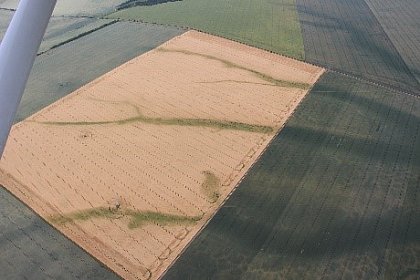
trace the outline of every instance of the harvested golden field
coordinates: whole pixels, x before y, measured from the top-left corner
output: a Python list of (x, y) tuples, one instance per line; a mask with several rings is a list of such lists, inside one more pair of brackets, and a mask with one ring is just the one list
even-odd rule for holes
[(322, 73), (322, 69), (213, 36), (190, 31), (145, 54), (138, 57), (69, 95), (13, 127), (0, 167), (0, 182), (57, 228), (123, 277), (129, 279), (156, 279), (173, 261), (219, 207), (291, 114), (311, 86)]

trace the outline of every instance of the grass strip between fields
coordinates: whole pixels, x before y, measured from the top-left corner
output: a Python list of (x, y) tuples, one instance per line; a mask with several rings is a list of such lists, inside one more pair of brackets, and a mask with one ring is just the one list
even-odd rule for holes
[[(26, 120), (29, 122), (33, 122), (48, 125), (66, 126), (75, 125), (83, 126), (98, 125), (121, 125), (139, 122), (148, 124), (161, 125), (192, 126), (207, 127), (212, 128), (243, 131), (268, 134), (273, 132), (274, 128), (269, 126), (222, 120), (204, 119), (176, 118), (155, 118), (143, 116), (135, 105), (128, 104), (135, 107), (138, 115), (133, 117), (118, 120), (102, 121), (78, 121), (74, 122), (56, 121), (40, 121)], [(221, 62), (227, 67), (246, 71), (268, 83), (257, 83), (246, 81), (228, 80), (224, 80), (200, 82), (198, 83), (249, 83), (272, 86), (295, 88), (306, 90), (310, 88), (311, 84), (278, 79), (266, 74), (257, 71), (211, 55), (198, 53), (185, 50), (175, 49), (159, 48), (155, 51), (166, 52), (172, 52), (202, 57), (211, 60)]]
[[(227, 60), (216, 57), (211, 55), (198, 53), (185, 50), (177, 49), (169, 49), (160, 47), (156, 51), (165, 52), (170, 52), (181, 53), (187, 55), (199, 56), (211, 60), (218, 61), (222, 63), (229, 68), (234, 68), (246, 71), (251, 73), (255, 76), (275, 86), (284, 87), (297, 88), (307, 90), (312, 86), (310, 84), (284, 80), (278, 79), (258, 71), (239, 65)], [(240, 82), (242, 81), (232, 81), (235, 82)], [(222, 82), (221, 80), (216, 82)], [(244, 83), (250, 83), (248, 82), (242, 82)]]
[(73, 212), (73, 213), (57, 215), (52, 216), (49, 220), (54, 224), (62, 225), (70, 222), (79, 221), (86, 221), (92, 219), (102, 218), (111, 219), (119, 219), (125, 217), (129, 218), (128, 228), (133, 229), (138, 228), (146, 224), (156, 224), (161, 226), (170, 225), (183, 225), (194, 224), (202, 218), (201, 216), (183, 216), (150, 211), (139, 211), (128, 209), (120, 209), (100, 207), (90, 209)]
[(158, 125), (192, 126), (213, 128), (231, 130), (236, 130), (249, 132), (262, 133), (268, 134), (273, 132), (275, 128), (268, 126), (260, 125), (229, 121), (207, 119), (171, 118), (166, 119), (164, 118), (150, 118), (143, 116), (138, 116), (119, 120), (103, 121), (78, 121), (74, 122), (46, 121), (37, 121), (27, 120), (28, 122), (32, 122), (46, 125), (67, 126), (72, 126), (109, 125), (123, 125), (138, 122), (149, 124)]

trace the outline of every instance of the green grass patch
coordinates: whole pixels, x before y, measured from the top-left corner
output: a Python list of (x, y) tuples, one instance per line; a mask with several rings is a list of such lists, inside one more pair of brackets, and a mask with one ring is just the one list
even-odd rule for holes
[(100, 208), (93, 208), (91, 209), (74, 212), (66, 215), (57, 215), (50, 218), (50, 222), (57, 224), (64, 224), (72, 221), (79, 220), (83, 221), (95, 218), (116, 218), (119, 213), (117, 213), (117, 211), (107, 208), (103, 207), (98, 207)]
[(89, 209), (75, 212), (63, 215), (56, 215), (51, 217), (50, 221), (55, 224), (60, 224), (60, 225), (75, 221), (84, 221), (92, 219), (104, 218), (107, 219), (115, 219), (125, 217), (129, 218), (128, 228), (132, 229), (140, 227), (146, 224), (171, 225), (179, 225), (194, 224), (202, 218), (201, 216), (184, 216), (160, 213), (161, 212), (143, 211), (137, 211), (129, 209), (120, 209), (101, 207)]
[(205, 177), (204, 181), (201, 186), (202, 190), (207, 197), (209, 198), (212, 203), (216, 202), (219, 199), (220, 195), (219, 191), (220, 185), (220, 181), (218, 177), (213, 173), (210, 171), (203, 171), (203, 173)]
[(185, 0), (150, 6), (140, 6), (118, 11), (107, 17), (116, 19), (138, 20), (147, 22), (187, 27), (206, 32), (285, 55), (303, 60), (304, 56), (303, 40), (297, 12), (295, 0), (274, 1), (270, 0), (251, 0), (247, 1), (239, 0)]
[(271, 133), (274, 131), (273, 127), (260, 125), (237, 122), (219, 120), (205, 119), (191, 119), (169, 118), (168, 119), (162, 118), (150, 118), (143, 116), (138, 116), (134, 117), (112, 121), (95, 121), (61, 122), (48, 121), (42, 122), (33, 121), (27, 120), (30, 122), (34, 122), (47, 125), (69, 126), (73, 126), (75, 125), (79, 126), (102, 125), (123, 125), (138, 122), (157, 125), (166, 125), (189, 126), (205, 127), (212, 128), (232, 130), (236, 130), (259, 133)]
[(157, 212), (152, 212), (126, 211), (126, 214), (130, 215), (131, 219), (128, 225), (129, 228), (132, 229), (140, 227), (145, 224), (150, 223), (158, 224), (163, 226), (166, 225), (183, 225), (194, 224), (202, 218), (199, 216), (194, 216), (194, 217), (174, 215), (169, 214), (165, 214)]
[[(242, 279), (268, 279), (273, 275), (281, 275), (281, 279), (326, 279), (346, 278), (369, 279), (380, 270), (381, 279), (402, 279), (400, 275), (408, 275), (420, 267), (420, 208), (419, 197), (420, 173), (420, 98), (403, 94), (334, 72), (327, 72), (320, 79), (279, 133), (239, 184), (234, 193), (166, 274), (164, 279), (182, 279), (186, 274), (191, 279), (214, 279), (221, 275), (233, 276), (240, 275)], [(230, 264), (221, 266), (221, 257)], [(354, 270), (358, 276), (351, 277)]]
[[(160, 45), (170, 39), (185, 32), (176, 28), (125, 22), (118, 22), (89, 34), (76, 40), (49, 51), (48, 54), (37, 56), (16, 116), (15, 123), (23, 120), (70, 93), (71, 93), (122, 64)], [(76, 48), (78, 55), (74, 55)], [(73, 5), (71, 0), (68, 5)]]
[[(164, 52), (170, 52), (181, 53), (186, 55), (199, 56), (210, 60), (217, 61), (223, 63), (226, 67), (239, 69), (251, 73), (255, 76), (269, 83), (265, 85), (270, 85), (282, 87), (300, 88), (305, 90), (309, 89), (311, 85), (307, 83), (302, 83), (290, 81), (285, 80), (277, 79), (271, 76), (243, 66), (239, 65), (227, 60), (223, 59), (210, 55), (193, 52), (185, 50), (174, 49), (158, 48), (157, 51)], [(234, 82), (240, 82), (239, 80)], [(243, 83), (247, 83), (246, 81)]]
[[(270, 126), (261, 125), (222, 120), (206, 119), (172, 118), (151, 118), (142, 115), (138, 107), (128, 102), (123, 101), (113, 102), (102, 100), (92, 99), (95, 101), (129, 105), (135, 108), (137, 116), (118, 120), (106, 121), (79, 121), (73, 122), (57, 121), (45, 121), (41, 122), (29, 120), (27, 121), (50, 125), (57, 125), (61, 126), (74, 125), (82, 126), (99, 125), (121, 125), (139, 122), (150, 124), (159, 125), (193, 126), (232, 130), (236, 130), (259, 133), (264, 133), (268, 134), (273, 132), (274, 128)], [(257, 71), (214, 56), (183, 50), (160, 48), (156, 51), (165, 52), (170, 52), (181, 53), (186, 55), (197, 56), (222, 63), (227, 67), (238, 69), (249, 72), (260, 79), (267, 83), (253, 83), (262, 85), (295, 88), (306, 90), (310, 88), (310, 84), (277, 79), (269, 75)], [(227, 82), (236, 83), (252, 83), (254, 82), (230, 80), (218, 80), (220, 81), (201, 82), (204, 83), (223, 83)]]

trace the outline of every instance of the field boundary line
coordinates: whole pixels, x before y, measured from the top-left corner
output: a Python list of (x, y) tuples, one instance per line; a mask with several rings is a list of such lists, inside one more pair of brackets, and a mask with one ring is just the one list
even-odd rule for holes
[[(195, 28), (173, 24), (163, 24), (141, 20), (128, 19), (114, 18), (119, 22), (127, 22), (147, 24), (157, 25), (167, 27), (174, 27), (183, 30), (193, 30), (209, 35), (214, 36), (235, 42), (246, 46), (255, 48), (274, 54), (291, 59), (314, 66), (323, 68), (329, 71), (333, 72), (364, 82), (386, 89), (390, 90), (396, 93), (402, 94), (409, 95), (413, 97), (420, 98), (420, 96), (416, 94), (402, 89), (388, 84), (383, 83), (370, 79), (362, 77), (349, 73), (324, 65), (317, 63), (311, 62), (306, 60), (306, 58), (301, 59), (283, 54), (264, 48), (251, 45), (240, 41), (216, 34)], [(112, 17), (105, 16), (99, 19), (112, 19)], [(397, 52), (402, 60), (403, 60), (399, 52)], [(405, 66), (408, 67), (404, 61), (403, 61)], [(389, 40), (387, 35), (387, 39)], [(411, 70), (410, 73), (412, 75)]]
[(166, 46), (170, 42), (175, 39), (187, 33), (185, 32), (172, 38), (162, 43), (154, 48), (147, 51), (139, 55), (112, 69), (104, 74), (85, 84), (75, 90), (64, 96), (52, 103), (39, 110), (28, 117), (14, 124), (13, 127), (19, 127), (26, 121), (34, 118), (40, 114), (44, 111), (48, 111), (68, 99), (78, 95), (86, 91), (89, 87), (98, 83), (121, 69), (123, 69), (132, 63), (140, 57), (148, 55), (151, 53), (156, 51), (156, 49)]
[[(0, 169), (0, 176), (6, 176), (12, 185), (17, 185), (11, 187), (17, 190), (19, 185), (20, 186), (24, 187), (26, 191), (29, 191), (29, 195), (22, 190), (19, 190), (21, 195), (16, 194), (7, 187), (6, 186), (7, 180), (0, 182), (0, 188), (4, 190), (18, 201), (32, 213), (36, 217), (40, 219), (43, 223), (57, 234), (64, 238), (72, 244), (94, 260), (99, 264), (101, 264), (108, 270), (118, 277), (122, 279), (121, 275), (112, 269), (109, 265), (102, 261), (87, 250), (68, 236), (64, 231), (55, 226), (40, 214), (35, 211), (28, 203), (29, 200), (35, 200), (40, 203), (44, 203), (47, 208), (54, 209), (51, 205), (28, 188), (14, 177), (2, 169)], [(44, 212), (46, 210), (41, 206)], [(67, 228), (71, 231), (73, 229)], [(24, 199), (25, 196), (28, 200)], [(78, 227), (77, 230), (81, 230)], [(28, 197), (31, 196), (31, 198)]]
[(380, 82), (369, 79), (362, 77), (357, 76), (350, 73), (347, 73), (340, 70), (323, 65), (319, 64), (312, 64), (312, 65), (320, 67), (322, 67), (333, 73), (335, 73), (346, 77), (355, 80), (362, 82), (384, 89), (388, 90), (394, 93), (402, 95), (407, 95), (416, 98), (420, 98), (420, 95), (415, 94), (411, 92), (405, 91), (389, 85), (381, 83)]
[[(147, 21), (139, 19), (127, 19), (108, 17), (108, 15), (100, 18), (101, 19), (115, 19), (121, 22), (128, 22), (148, 24), (163, 26), (168, 27), (173, 27), (186, 30), (193, 30), (209, 35), (214, 36), (232, 41), (242, 45), (255, 48), (274, 54), (301, 62), (310, 64), (314, 66), (318, 66), (309, 62), (305, 61), (304, 57), (300, 59), (295, 57), (277, 52), (269, 49), (248, 44), (238, 40), (238, 39), (229, 38), (229, 37), (218, 34), (212, 33), (198, 28), (185, 26), (176, 24), (164, 24), (156, 22)], [(324, 68), (326, 67), (321, 67)]]
[[(186, 26), (174, 24), (164, 24), (156, 22), (152, 22), (139, 19), (127, 19), (107, 17), (111, 14), (100, 16), (78, 15), (69, 15), (51, 16), (54, 18), (81, 18), (103, 20), (112, 20), (112, 21), (94, 29), (81, 34), (62, 43), (53, 46), (49, 49), (38, 54), (41, 55), (52, 49), (56, 48), (94, 32), (112, 24), (123, 22), (147, 24), (166, 27), (173, 27), (178, 29), (187, 31), (191, 30), (195, 30), (202, 33), (222, 38), (247, 46), (252, 47), (274, 54), (288, 58), (314, 66), (321, 67), (333, 72), (364, 82), (383, 88), (390, 90), (396, 93), (408, 95), (414, 97), (419, 98), (420, 96), (416, 94), (391, 85), (380, 82), (370, 79), (362, 77), (349, 73), (324, 65), (307, 61), (305, 57), (305, 52), (302, 59), (283, 54), (261, 47), (253, 46), (249, 44), (241, 42), (241, 41), (217, 34)], [(410, 74), (415, 80), (419, 84), (408, 66), (385, 31), (370, 7), (364, 0), (370, 11), (378, 22), (382, 30), (386, 36), (386, 40), (391, 44), (398, 54), (404, 65), (408, 70)], [(14, 9), (0, 8), (0, 10), (15, 11)]]
[(4, 11), (15, 12), (16, 10), (17, 9), (7, 8), (1, 7), (0, 10)]
[(407, 64), (405, 60), (401, 54), (398, 50), (394, 43), (383, 26), (371, 7), (371, 5), (369, 5), (368, 1), (364, 0), (363, 0), (376, 21), (377, 21), (382, 30), (384, 35), (385, 35), (385, 40), (389, 42), (399, 56), (404, 65), (407, 69), (412, 79), (417, 82), (417, 84), (420, 88), (420, 83), (419, 81), (411, 70), (409, 66)]
[(119, 22), (138, 23), (157, 26), (170, 27), (176, 28), (182, 30), (195, 30), (195, 29), (187, 27), (177, 25), (173, 24), (164, 24), (155, 22), (151, 22), (140, 20), (128, 19), (116, 18), (108, 17), (109, 14), (105, 15), (94, 16), (86, 15), (60, 15), (52, 16), (52, 18), (59, 18), (80, 19), (86, 19), (107, 20), (113, 20)]
[(313, 88), (321, 78), (324, 75), (328, 72), (324, 67), (318, 76), (318, 80), (309, 87), (306, 93), (281, 126), (277, 130), (273, 135), (264, 148), (260, 150), (258, 155), (243, 175), (239, 179), (232, 190), (228, 193), (224, 200), (221, 203), (209, 217), (208, 219), (201, 227), (191, 239), (184, 247), (181, 251), (174, 259), (168, 267), (163, 271), (158, 279), (159, 280), (163, 279), (166, 274), (174, 265), (190, 246), (193, 241), (197, 239), (216, 215), (225, 205), (232, 195), (239, 187), (241, 183), (258, 162), (259, 163), (261, 158), (279, 135), (284, 128), (287, 124), (289, 119), (294, 116), (294, 114), (311, 92)]
[(48, 49), (37, 54), (37, 56), (43, 55), (44, 54), (49, 51), (64, 45), (71, 42), (88, 35), (94, 32), (109, 26), (114, 24), (118, 22), (117, 20), (112, 20), (114, 21), (109, 22), (95, 28), (82, 33), (75, 36), (62, 42), (52, 46)]

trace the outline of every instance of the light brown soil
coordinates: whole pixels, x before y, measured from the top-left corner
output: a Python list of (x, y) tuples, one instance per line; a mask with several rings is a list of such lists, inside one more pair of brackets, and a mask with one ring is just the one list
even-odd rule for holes
[[(157, 279), (209, 219), (234, 188), (274, 135), (282, 126), (323, 70), (316, 67), (212, 36), (191, 31), (168, 42), (157, 49), (138, 57), (96, 80), (13, 127), (0, 167), (0, 182), (21, 199), (65, 234), (126, 279)], [(135, 217), (142, 223), (132, 224)]]

